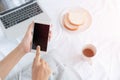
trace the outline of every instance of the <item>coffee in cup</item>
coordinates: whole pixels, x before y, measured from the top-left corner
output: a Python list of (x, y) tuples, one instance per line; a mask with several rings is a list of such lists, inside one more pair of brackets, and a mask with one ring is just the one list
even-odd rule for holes
[(82, 52), (85, 57), (91, 58), (95, 56), (96, 52), (96, 47), (94, 45), (90, 44), (86, 45), (83, 49)]

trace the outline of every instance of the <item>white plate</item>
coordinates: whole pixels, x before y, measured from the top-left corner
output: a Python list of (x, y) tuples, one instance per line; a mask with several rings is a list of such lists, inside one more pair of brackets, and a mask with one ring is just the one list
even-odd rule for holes
[[(72, 8), (67, 8), (62, 11), (61, 10), (60, 19), (60, 24), (62, 27), (62, 29), (68, 32), (82, 32), (89, 28), (92, 22), (92, 17), (89, 12), (85, 9), (80, 7), (76, 7)], [(85, 12), (86, 13), (87, 13), (86, 23), (84, 25), (80, 26), (78, 30), (72, 31), (65, 28), (63, 24), (63, 18), (65, 14), (71, 10), (73, 10), (74, 9), (79, 9)]]

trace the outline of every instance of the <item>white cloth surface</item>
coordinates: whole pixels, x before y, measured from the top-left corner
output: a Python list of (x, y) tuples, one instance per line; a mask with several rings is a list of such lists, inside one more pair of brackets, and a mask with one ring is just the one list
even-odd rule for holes
[[(49, 79), (50, 80), (93, 80), (93, 79), (95, 80), (96, 78), (95, 79), (96, 73), (94, 71), (95, 67), (92, 67), (95, 65), (91, 65), (86, 62), (80, 62), (80, 64), (78, 67), (78, 63), (76, 67), (72, 67), (72, 66), (65, 65), (60, 61), (57, 59), (55, 59), (56, 55), (50, 54), (49, 54), (47, 55), (42, 56), (43, 59), (47, 61), (52, 70), (52, 73)], [(7, 77), (6, 80), (32, 80), (31, 78), (32, 74), (31, 76), (32, 70), (32, 63), (28, 65), (24, 68), (18, 73), (17, 74), (10, 77)], [(101, 69), (97, 71), (99, 71), (102, 70), (102, 71), (97, 74), (100, 74), (101, 73), (102, 76), (98, 75), (96, 76), (99, 78), (96, 79), (100, 80), (106, 80), (106, 74), (104, 74), (104, 71), (100, 68), (100, 65), (95, 68), (97, 69)], [(94, 76), (93, 74), (94, 72)], [(91, 77), (93, 78), (90, 78)]]
[[(49, 46), (48, 47), (48, 54), (52, 53), (53, 54), (58, 55), (55, 57), (61, 61), (61, 62), (69, 67), (72, 65), (79, 74), (81, 74), (81, 77), (84, 78), (85, 75), (88, 70), (86, 69), (85, 64), (86, 65), (91, 69), (90, 74), (93, 70), (92, 76), (90, 75), (88, 75), (87, 79), (83, 79), (84, 80), (120, 80), (120, 71), (119, 73), (120, 67), (120, 54), (119, 50), (120, 46), (120, 23), (119, 25), (120, 17), (120, 1), (118, 0), (72, 0), (58, 0), (60, 1), (54, 0), (39, 0), (41, 4), (48, 14), (52, 20), (53, 27), (52, 31), (53, 33), (52, 37), (53, 36)], [(75, 6), (80, 6), (87, 9), (91, 13), (92, 17), (92, 24), (89, 29), (83, 32), (67, 32), (60, 24), (60, 18), (61, 12), (69, 7), (77, 7)], [(94, 44), (97, 48), (97, 53), (95, 57), (93, 59), (93, 65), (92, 67), (85, 63), (81, 63), (80, 56), (82, 48), (85, 44), (89, 44), (88, 43)], [(1, 59), (9, 52), (14, 48), (15, 48), (16, 44), (11, 43), (8, 41), (5, 42), (6, 38), (4, 38), (2, 33), (0, 29), (0, 41), (1, 39), (0, 46), (0, 50), (2, 54), (0, 56)], [(10, 75), (11, 74), (15, 73), (17, 70), (17, 66), (22, 66), (21, 69), (32, 61), (34, 54), (28, 54), (18, 63), (15, 70), (11, 71)], [(85, 69), (84, 72), (85, 70), (84, 74), (81, 70), (82, 69)], [(25, 64), (24, 66), (21, 64)], [(94, 78), (93, 76), (94, 74)]]

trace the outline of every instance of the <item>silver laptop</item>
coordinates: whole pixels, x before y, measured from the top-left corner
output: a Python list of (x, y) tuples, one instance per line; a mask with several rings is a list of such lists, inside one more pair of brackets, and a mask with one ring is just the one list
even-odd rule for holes
[(27, 28), (32, 21), (38, 22), (41, 23), (50, 24), (50, 19), (49, 17), (40, 5), (40, 3), (36, 0), (0, 0), (0, 28), (1, 26), (3, 30), (8, 39), (13, 40), (14, 40), (20, 37), (23, 37), (27, 29)]

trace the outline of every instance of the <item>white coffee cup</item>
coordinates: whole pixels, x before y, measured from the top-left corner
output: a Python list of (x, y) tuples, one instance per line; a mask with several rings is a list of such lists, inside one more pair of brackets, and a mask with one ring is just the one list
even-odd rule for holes
[(87, 61), (91, 64), (92, 64), (92, 59), (96, 54), (97, 51), (95, 46), (91, 44), (87, 44), (83, 47), (82, 51), (82, 55), (83, 59)]

